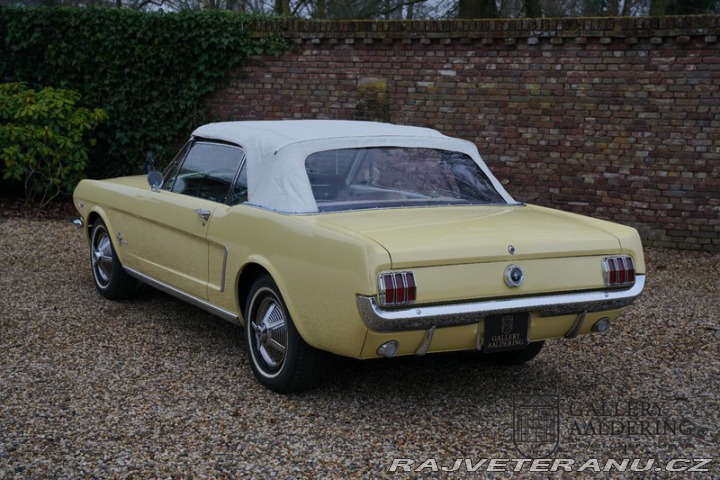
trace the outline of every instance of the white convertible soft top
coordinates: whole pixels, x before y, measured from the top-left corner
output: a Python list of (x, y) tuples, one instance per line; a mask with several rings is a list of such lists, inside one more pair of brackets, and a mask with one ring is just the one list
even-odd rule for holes
[(318, 209), (305, 168), (305, 160), (311, 153), (339, 149), (378, 147), (401, 147), (430, 148), (461, 152), (470, 156), (486, 173), (497, 190), (509, 204), (515, 202), (484, 164), (475, 146), (467, 141), (446, 136), (433, 129), (373, 122), (337, 120), (281, 120), (277, 121), (247, 121), (214, 123), (201, 126), (192, 133), (195, 138), (223, 141), (241, 146), (247, 155), (249, 203), (265, 208), (288, 213), (315, 213)]

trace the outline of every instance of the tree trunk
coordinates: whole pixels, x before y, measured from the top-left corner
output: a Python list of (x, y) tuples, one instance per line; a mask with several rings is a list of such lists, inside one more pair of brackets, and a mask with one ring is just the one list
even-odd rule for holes
[(662, 16), (666, 14), (667, 7), (668, 1), (666, 0), (652, 0), (650, 7), (650, 16)]
[(245, 0), (227, 0), (226, 3), (226, 8), (228, 11), (232, 11), (242, 13), (246, 12), (245, 11)]
[(495, 0), (459, 0), (459, 18), (469, 19), (478, 18), (498, 18), (498, 12)]
[(326, 17), (326, 4), (325, 0), (317, 0), (315, 9), (313, 17), (316, 19), (325, 19)]
[(539, 0), (524, 0), (525, 16), (528, 18), (539, 18), (543, 16), (542, 11), (542, 7)]
[(716, 0), (669, 0), (667, 2), (666, 15), (695, 15), (712, 13), (715, 9)]
[(623, 4), (623, 6), (621, 14), (623, 16), (630, 16), (632, 4), (633, 2), (630, 0), (626, 0)]
[(289, 0), (275, 0), (274, 13), (277, 15), (290, 16), (290, 7)]

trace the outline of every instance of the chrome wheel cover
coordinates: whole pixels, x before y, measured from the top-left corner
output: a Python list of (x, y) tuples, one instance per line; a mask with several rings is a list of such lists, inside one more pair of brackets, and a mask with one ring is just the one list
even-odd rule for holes
[(107, 287), (111, 278), (113, 265), (113, 253), (111, 241), (106, 229), (102, 226), (98, 226), (93, 232), (93, 239), (91, 251), (91, 260), (94, 274), (97, 284), (102, 287)]
[[(250, 325), (252, 338), (250, 342), (253, 356), (261, 358), (262, 362), (256, 361), (256, 364), (263, 363), (267, 366), (267, 373), (277, 372), (282, 366), (285, 359), (288, 343), (287, 323), (282, 304), (271, 290), (260, 290), (255, 298), (263, 298), (255, 311)], [(265, 296), (261, 297), (261, 292), (265, 292)]]

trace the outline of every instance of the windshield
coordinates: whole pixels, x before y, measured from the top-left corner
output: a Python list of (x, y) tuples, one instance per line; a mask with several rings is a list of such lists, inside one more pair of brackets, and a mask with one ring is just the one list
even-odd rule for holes
[(488, 178), (476, 163), (467, 154), (443, 150), (423, 148), (376, 147), (325, 151), (312, 154), (306, 160), (305, 166), (319, 211), (329, 211), (389, 207), (474, 204), (472, 205), (506, 204), (502, 196), (497, 192)]

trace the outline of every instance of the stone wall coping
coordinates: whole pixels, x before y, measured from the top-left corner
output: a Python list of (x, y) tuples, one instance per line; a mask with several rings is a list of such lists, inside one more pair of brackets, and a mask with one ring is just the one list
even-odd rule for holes
[(720, 30), (720, 15), (700, 15), (694, 16), (646, 17), (600, 17), (521, 19), (449, 20), (339, 21), (302, 20), (296, 19), (260, 20), (250, 23), (249, 30), (253, 36), (260, 37), (280, 33), (285, 37), (298, 40), (319, 39), (390, 39), (405, 40), (409, 39), (518, 38), (576, 38), (580, 37), (601, 38), (643, 38), (689, 36), (705, 36), (707, 42), (717, 41), (717, 35)]

